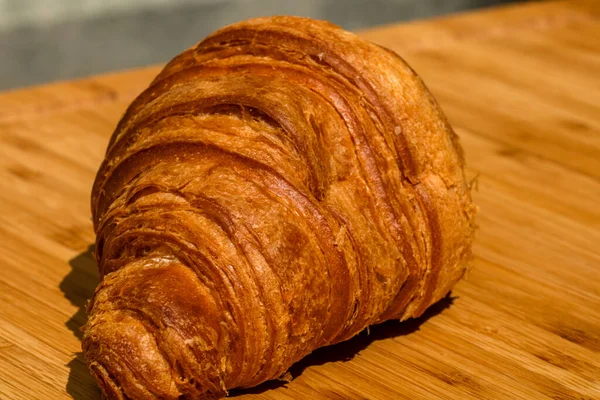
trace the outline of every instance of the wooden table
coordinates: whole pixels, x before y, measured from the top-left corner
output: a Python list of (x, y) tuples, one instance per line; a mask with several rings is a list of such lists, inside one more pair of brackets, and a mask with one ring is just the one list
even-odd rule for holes
[[(600, 399), (600, 105), (600, 2), (563, 1), (538, 3), (376, 29), (361, 33), (365, 37), (396, 50), (419, 72), (443, 106), (465, 147), (471, 177), (478, 176), (475, 197), (480, 209), (473, 271), (452, 291), (453, 298), (436, 306), (421, 320), (380, 325), (346, 343), (320, 350), (293, 368), (294, 381), (286, 385), (272, 383), (237, 394), (246, 399), (468, 399)], [(110, 134), (126, 105), (145, 87), (159, 68), (144, 69), (0, 94), (0, 399), (97, 399), (100, 393), (81, 360), (79, 327), (85, 322), (84, 305), (99, 280), (87, 247), (94, 241), (89, 208), (90, 187)]]

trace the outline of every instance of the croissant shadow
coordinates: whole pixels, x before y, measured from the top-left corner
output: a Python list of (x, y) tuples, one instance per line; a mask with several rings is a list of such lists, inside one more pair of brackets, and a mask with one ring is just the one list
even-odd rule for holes
[[(342, 362), (349, 361), (375, 341), (402, 336), (418, 331), (422, 324), (452, 305), (455, 298), (449, 293), (446, 297), (430, 307), (421, 317), (401, 322), (395, 320), (372, 326), (348, 341), (318, 349), (292, 366), (289, 371), (293, 379), (301, 375), (306, 368), (323, 365), (332, 362)], [(81, 253), (69, 261), (72, 269), (60, 284), (60, 289), (71, 303), (79, 308), (77, 312), (64, 324), (78, 339), (82, 339), (81, 329), (87, 320), (86, 307), (87, 301), (93, 294), (96, 287), (100, 281), (93, 253), (95, 247), (91, 244), (86, 251)], [(87, 400), (100, 398), (100, 391), (86, 368), (82, 352), (78, 352), (68, 365), (70, 369), (66, 390), (75, 400)], [(246, 389), (235, 389), (230, 391), (229, 397), (235, 397), (247, 394), (259, 394), (269, 390), (285, 386), (287, 382), (280, 380), (272, 380), (252, 388)]]
[[(90, 245), (87, 250), (79, 254), (69, 261), (71, 269), (59, 286), (64, 295), (74, 306), (78, 307), (77, 311), (65, 322), (65, 326), (81, 341), (83, 335), (81, 329), (85, 324), (87, 319), (86, 308), (87, 301), (92, 295), (100, 280), (93, 254), (94, 246)], [(100, 391), (93, 378), (89, 373), (84, 361), (82, 352), (77, 352), (68, 364), (69, 370), (69, 375), (66, 387), (66, 391), (76, 400), (84, 400), (99, 399), (101, 395)]]
[[(412, 333), (418, 331), (421, 325), (431, 318), (439, 314), (453, 304), (455, 298), (449, 293), (445, 297), (427, 309), (421, 317), (401, 322), (397, 320), (393, 320), (372, 326), (349, 340), (333, 345), (324, 347), (316, 350), (293, 365), (288, 371), (293, 379), (301, 375), (307, 367), (318, 366), (333, 362), (345, 362), (352, 359), (363, 350), (367, 348), (372, 342), (407, 335)], [(235, 397), (250, 394), (259, 394), (269, 390), (285, 386), (289, 382), (282, 380), (271, 380), (252, 388), (244, 389), (234, 389), (229, 392), (229, 397)]]

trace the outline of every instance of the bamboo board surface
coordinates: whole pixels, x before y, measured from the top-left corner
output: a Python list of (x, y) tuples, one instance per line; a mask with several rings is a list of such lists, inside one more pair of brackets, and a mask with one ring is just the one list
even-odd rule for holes
[[(318, 351), (292, 368), (292, 383), (269, 383), (256, 389), (232, 393), (242, 399), (600, 399), (600, 2), (560, 1), (528, 4), (364, 31), (361, 36), (396, 50), (418, 71), (441, 104), (460, 137), (466, 152), (470, 178), (478, 175), (474, 197), (480, 208), (473, 269), (447, 298), (418, 320), (377, 326), (348, 342)], [(100, 393), (85, 367), (80, 354), (80, 328), (85, 322), (84, 306), (99, 280), (87, 247), (94, 241), (89, 208), (90, 189), (110, 134), (123, 110), (159, 70), (153, 67), (0, 94), (0, 399), (99, 399)]]

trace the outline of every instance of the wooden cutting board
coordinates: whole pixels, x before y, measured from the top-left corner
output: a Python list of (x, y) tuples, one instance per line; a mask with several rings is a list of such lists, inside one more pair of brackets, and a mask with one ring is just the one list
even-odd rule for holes
[[(397, 51), (423, 76), (458, 132), (466, 152), (470, 175), (476, 182), (475, 198), (480, 210), (473, 268), (447, 299), (431, 309), (423, 318), (403, 323), (391, 322), (374, 327), (348, 342), (320, 350), (292, 368), (293, 382), (268, 383), (254, 390), (235, 392), (242, 399), (600, 399), (600, 96), (600, 2), (563, 1), (536, 3), (366, 31), (361, 35)], [(124, 109), (158, 71), (156, 67), (0, 94), (0, 399), (98, 399), (100, 394), (80, 356), (80, 328), (85, 321), (84, 306), (99, 280), (87, 247), (94, 241), (89, 208), (90, 189), (111, 132)]]

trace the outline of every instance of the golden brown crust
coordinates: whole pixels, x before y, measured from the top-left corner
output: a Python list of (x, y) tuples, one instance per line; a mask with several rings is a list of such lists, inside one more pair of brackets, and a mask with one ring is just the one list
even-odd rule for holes
[(405, 319), (421, 315), (429, 305), (442, 298), (464, 274), (472, 242), (474, 209), (464, 177), (462, 152), (452, 129), (419, 78), (396, 53), (367, 42), (328, 23), (295, 17), (273, 17), (250, 20), (223, 28), (172, 60), (129, 108), (114, 133), (93, 188), (92, 208), (97, 238), (97, 260), (103, 279), (90, 304), (83, 346), (89, 368), (108, 397), (126, 399), (220, 398), (233, 387), (247, 387), (281, 376), (295, 362), (318, 347), (348, 339), (371, 324), (390, 319)]

